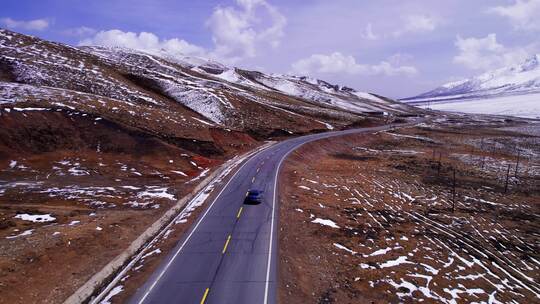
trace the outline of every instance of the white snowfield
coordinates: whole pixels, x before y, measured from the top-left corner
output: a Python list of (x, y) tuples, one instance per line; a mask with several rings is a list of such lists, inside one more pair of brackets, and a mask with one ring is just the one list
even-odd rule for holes
[(482, 99), (463, 99), (439, 101), (427, 102), (417, 106), (424, 108), (430, 108), (434, 110), (438, 110), (476, 114), (506, 115), (527, 118), (540, 118), (540, 93), (523, 95), (495, 97)]

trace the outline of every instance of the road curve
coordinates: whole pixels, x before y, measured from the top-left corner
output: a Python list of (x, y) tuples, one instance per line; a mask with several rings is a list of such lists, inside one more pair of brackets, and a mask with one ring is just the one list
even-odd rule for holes
[[(355, 133), (375, 132), (391, 128), (391, 126), (383, 126), (308, 135), (286, 140), (258, 153), (247, 159), (222, 188), (214, 201), (207, 205), (206, 209), (144, 285), (139, 288), (129, 302), (137, 304), (164, 303), (186, 303), (257, 304), (276, 303), (277, 269), (277, 241), (278, 209), (277, 204), (278, 190), (276, 186), (281, 164), (288, 154), (307, 142), (325, 138)], [(244, 205), (243, 201), (247, 191), (252, 188), (266, 191), (263, 202), (258, 205)]]

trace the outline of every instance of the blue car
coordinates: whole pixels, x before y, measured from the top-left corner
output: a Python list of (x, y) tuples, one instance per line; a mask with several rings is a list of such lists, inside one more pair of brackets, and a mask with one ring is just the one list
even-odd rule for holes
[(244, 202), (246, 204), (259, 204), (262, 202), (263, 198), (263, 192), (264, 191), (251, 189), (251, 190), (248, 191)]

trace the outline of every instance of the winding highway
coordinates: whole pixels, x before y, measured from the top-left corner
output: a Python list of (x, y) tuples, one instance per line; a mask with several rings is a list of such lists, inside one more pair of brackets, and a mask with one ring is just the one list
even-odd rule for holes
[[(243, 162), (222, 188), (213, 191), (220, 191), (214, 200), (206, 206), (204, 211), (144, 285), (140, 287), (128, 303), (185, 303), (258, 304), (276, 303), (278, 243), (277, 235), (279, 219), (277, 179), (281, 165), (287, 155), (305, 143), (324, 138), (349, 134), (374, 132), (388, 129), (392, 126), (383, 126), (308, 135), (285, 140), (257, 153)], [(264, 190), (263, 202), (258, 205), (247, 205), (243, 203), (248, 189)]]

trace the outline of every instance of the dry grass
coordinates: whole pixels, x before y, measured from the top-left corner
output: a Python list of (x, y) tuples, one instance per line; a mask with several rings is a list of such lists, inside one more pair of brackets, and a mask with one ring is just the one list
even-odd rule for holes
[[(471, 154), (472, 143), (478, 140), (519, 143), (519, 148), (536, 144), (538, 139), (489, 127), (469, 126), (454, 128), (438, 125), (384, 132), (371, 136), (352, 136), (309, 144), (295, 153), (287, 163), (281, 206), (280, 263), (280, 303), (295, 303), (316, 302), (320, 303), (399, 302), (423, 301), (428, 302), (477, 302), (490, 300), (528, 302), (538, 301), (540, 292), (540, 249), (540, 193), (537, 155), (529, 155), (516, 177), (511, 179), (508, 193), (504, 193), (504, 164), (515, 159), (516, 144), (503, 146), (490, 155), (493, 165), (480, 168), (478, 158), (487, 152), (477, 149)], [(453, 204), (453, 170), (457, 170), (455, 204)], [(317, 219), (330, 220), (340, 228), (321, 225)], [(438, 151), (443, 152), (440, 171), (438, 164)], [(496, 169), (494, 163), (499, 163), (502, 168)]]

